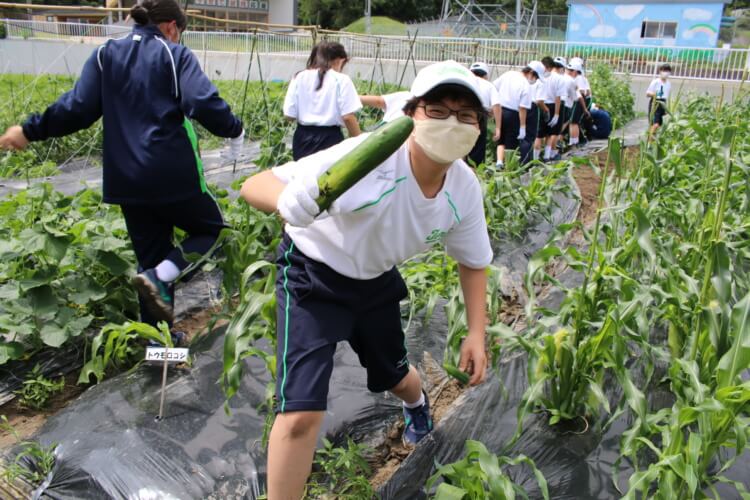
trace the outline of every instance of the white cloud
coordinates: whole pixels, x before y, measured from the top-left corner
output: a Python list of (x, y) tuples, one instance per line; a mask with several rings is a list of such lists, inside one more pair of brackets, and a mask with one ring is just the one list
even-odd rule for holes
[(643, 42), (641, 38), (641, 27), (636, 27), (638, 28), (634, 28), (629, 31), (627, 36), (628, 40), (631, 44), (642, 44)]
[(580, 30), (580, 24), (578, 23), (572, 23), (570, 26), (570, 30), (574, 32), (576, 32)]
[(630, 5), (618, 5), (614, 10), (616, 16), (623, 20), (630, 20), (634, 18), (644, 10), (645, 6), (641, 4), (634, 4)]
[(695, 21), (707, 21), (711, 20), (713, 16), (712, 12), (707, 10), (696, 8), (687, 8), (683, 13), (683, 18), (688, 20)]
[(593, 38), (612, 38), (616, 36), (617, 32), (616, 28), (613, 26), (600, 24), (592, 28), (589, 32), (589, 36)]
[(687, 40), (694, 38), (695, 34), (692, 30), (687, 30), (683, 32), (682, 37)]

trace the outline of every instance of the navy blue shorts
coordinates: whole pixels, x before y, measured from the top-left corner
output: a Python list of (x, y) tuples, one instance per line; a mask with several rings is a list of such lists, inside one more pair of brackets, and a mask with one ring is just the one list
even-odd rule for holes
[(277, 357), (276, 412), (305, 411), (325, 411), (327, 404), (329, 384), (337, 342), (347, 341), (357, 354), (362, 365), (367, 371), (367, 388), (373, 392), (380, 392), (393, 388), (408, 374), (409, 366), (402, 327), (399, 302), (407, 296), (406, 285), (395, 267), (378, 277), (368, 280), (358, 280), (343, 276), (326, 265), (304, 256), (286, 233), (278, 249), (276, 286), (277, 304)]
[(507, 149), (517, 149), (519, 146), (518, 136), (520, 131), (520, 119), (518, 111), (503, 107), (502, 110), (502, 115), (501, 134), (499, 140), (497, 141), (497, 145), (502, 145)]
[(663, 125), (663, 118), (665, 114), (667, 114), (665, 101), (657, 99), (655, 103), (653, 99), (649, 99), (649, 118), (652, 125), (654, 124)]
[(340, 127), (336, 126), (315, 126), (298, 124), (294, 132), (292, 144), (293, 159), (296, 161), (300, 159), (331, 147), (343, 141), (344, 137)]

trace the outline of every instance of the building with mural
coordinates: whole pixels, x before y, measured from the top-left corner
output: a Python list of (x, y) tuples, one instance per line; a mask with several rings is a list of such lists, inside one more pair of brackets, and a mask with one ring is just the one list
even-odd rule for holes
[(677, 0), (670, 2), (664, 0), (652, 2), (641, 0), (569, 0), (569, 10), (566, 37), (567, 42), (607, 43), (664, 47), (686, 47), (709, 48), (716, 47), (724, 6), (731, 0)]

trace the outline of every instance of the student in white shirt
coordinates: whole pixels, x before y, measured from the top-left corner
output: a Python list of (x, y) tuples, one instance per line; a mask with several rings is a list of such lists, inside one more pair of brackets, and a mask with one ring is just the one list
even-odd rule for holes
[(474, 144), (479, 133), (479, 118), (484, 112), (474, 74), (456, 62), (447, 61), (422, 68), (414, 80), (405, 113), (414, 118), (415, 130), (397, 151), (343, 195), (322, 216), (314, 199), (319, 195), (317, 177), (366, 137), (354, 138), (312, 156), (256, 174), (244, 183), (240, 195), (251, 205), (268, 213), (276, 211), (287, 221), (277, 260), (278, 338), (277, 414), (270, 436), (268, 455), (268, 494), (270, 499), (296, 499), (302, 496), (326, 408), (328, 387), (337, 342), (348, 340), (368, 372), (368, 389), (377, 392), (388, 390), (403, 401), (406, 424), (403, 440), (415, 444), (432, 430), (432, 420), (417, 370), (408, 361), (400, 318), (399, 301), (407, 296), (407, 289), (395, 266), (441, 242), (459, 264), (458, 272), (466, 306), (468, 333), (462, 344), (459, 368), (471, 374), (471, 385), (483, 381), (487, 364), (485, 345), (487, 267), (493, 258), (487, 231), (480, 184), (472, 170), (462, 160)]
[(668, 64), (662, 64), (659, 68), (659, 78), (654, 79), (648, 87), (646, 94), (649, 99), (649, 117), (651, 125), (649, 133), (649, 138), (653, 136), (657, 130), (663, 123), (663, 116), (668, 113), (667, 108), (667, 103), (671, 93), (671, 83), (669, 80), (671, 73), (671, 66)]
[(383, 110), (384, 114), (382, 119), (382, 123), (387, 123), (403, 115), (404, 117), (403, 108), (407, 101), (412, 97), (410, 92), (405, 91), (380, 95), (359, 95), (360, 101), (363, 106), (372, 107)]
[[(487, 113), (491, 113), (495, 121), (495, 131), (493, 135), (493, 141), (499, 140), (501, 129), (501, 116), (499, 100), (499, 96), (495, 87), (488, 79), (489, 69), (485, 63), (481, 62), (476, 62), (471, 65), (470, 70), (478, 79), (478, 84), (481, 96), (482, 103)], [(467, 157), (467, 162), (470, 166), (477, 165), (485, 162), (487, 142), (487, 130), (488, 128), (487, 117), (485, 114), (480, 121), (480, 135), (474, 147)]]
[(344, 140), (340, 126), (346, 126), (350, 137), (360, 135), (360, 128), (355, 113), (362, 108), (352, 80), (341, 72), (348, 59), (345, 49), (340, 43), (324, 41), (314, 46), (307, 62), (307, 68), (296, 75), (290, 83), (284, 100), (283, 111), (286, 118), (297, 122), (292, 145), (293, 158), (296, 160), (332, 146)]
[(525, 139), (526, 131), (527, 116), (532, 104), (528, 76), (531, 70), (524, 67), (524, 71), (508, 71), (494, 82), (497, 87), (502, 109), (502, 120), (500, 137), (497, 143), (497, 158), (496, 169), (504, 168), (505, 149), (518, 149), (521, 139)]
[(578, 86), (578, 82), (577, 77), (581, 75), (583, 71), (582, 66), (577, 62), (567, 65), (565, 79), (568, 89), (566, 99), (566, 120), (569, 124), (569, 146), (574, 147), (579, 144), (580, 132), (580, 125), (584, 116), (591, 117), (590, 113), (587, 107), (585, 99)]
[(566, 94), (566, 89), (562, 77), (558, 72), (560, 68), (564, 68), (566, 63), (565, 59), (561, 57), (552, 58), (547, 56), (541, 60), (546, 69), (545, 78), (545, 105), (549, 108), (550, 116), (549, 120), (543, 121), (542, 130), (539, 137), (535, 142), (535, 156), (540, 155), (542, 143), (546, 137), (546, 142), (543, 159), (546, 161), (555, 161), (560, 159), (560, 155), (556, 151), (556, 146), (563, 122), (561, 118), (562, 108), (562, 100)]
[(535, 155), (532, 154), (533, 147), (539, 132), (544, 115), (548, 116), (549, 112), (544, 100), (544, 65), (539, 61), (531, 61), (522, 71), (529, 81), (529, 95), (531, 106), (526, 118), (525, 128), (522, 126), (518, 136), (520, 141), (519, 152), (520, 150), (520, 160), (523, 165), (527, 164), (532, 160), (538, 159), (538, 152), (534, 151)]

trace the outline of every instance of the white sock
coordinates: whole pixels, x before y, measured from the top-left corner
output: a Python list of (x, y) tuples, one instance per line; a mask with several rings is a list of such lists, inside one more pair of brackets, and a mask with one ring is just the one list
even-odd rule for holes
[(420, 392), (420, 396), (419, 400), (414, 403), (409, 404), (405, 400), (402, 405), (406, 408), (411, 409), (417, 408), (425, 404), (425, 399), (424, 392)]
[(541, 152), (541, 150), (539, 149), (534, 149), (533, 152), (533, 160), (538, 160), (540, 156)]
[(164, 282), (169, 283), (173, 281), (179, 276), (180, 272), (179, 268), (170, 260), (164, 260), (156, 266), (155, 269), (156, 274), (159, 280)]
[(547, 159), (551, 158), (552, 154), (552, 147), (550, 146), (545, 146), (544, 158)]
[(580, 139), (571, 137), (569, 143), (569, 145), (577, 145), (579, 142), (579, 140)]
[(502, 161), (497, 161), (495, 167), (498, 169), (502, 169), (504, 166), (504, 162)]

